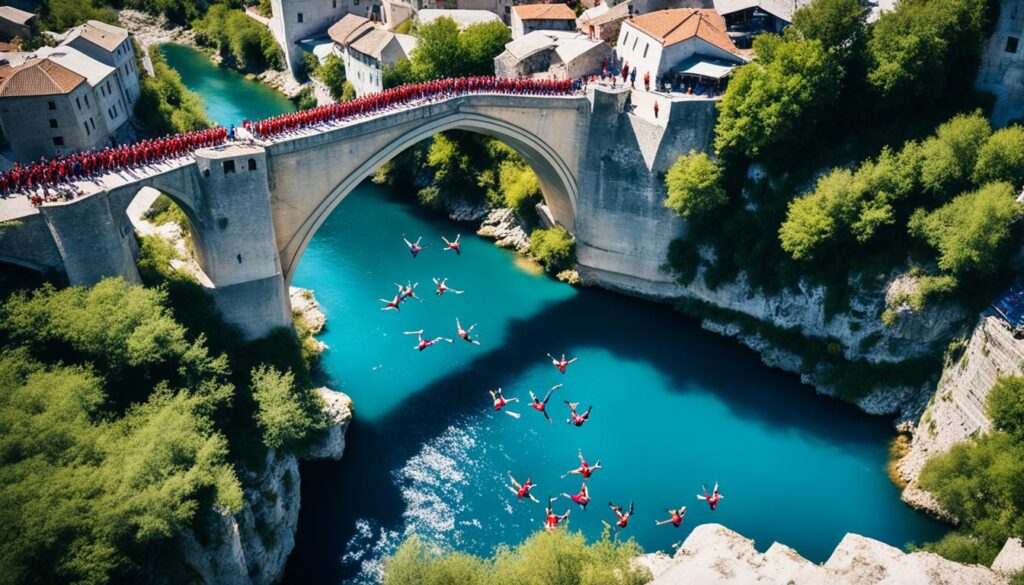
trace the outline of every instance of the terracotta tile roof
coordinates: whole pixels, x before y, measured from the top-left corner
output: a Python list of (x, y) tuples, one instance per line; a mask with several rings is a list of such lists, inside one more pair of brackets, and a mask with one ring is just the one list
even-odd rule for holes
[(355, 14), (347, 14), (328, 29), (328, 34), (332, 41), (342, 46), (346, 46), (357, 39), (360, 35), (373, 28), (371, 21), (366, 18)]
[(16, 67), (6, 66), (0, 67), (0, 97), (18, 97), (56, 95), (68, 93), (85, 81), (84, 77), (48, 59), (31, 59)]
[(120, 27), (93, 20), (89, 20), (75, 29), (65, 42), (65, 44), (76, 38), (80, 37), (97, 46), (109, 52), (115, 51), (120, 44), (128, 37), (128, 31)]
[(713, 9), (678, 8), (657, 11), (638, 16), (626, 22), (657, 39), (666, 47), (696, 37), (724, 50), (736, 54), (737, 49), (727, 34), (724, 19)]
[(22, 25), (26, 24), (37, 15), (30, 12), (27, 12), (11, 6), (3, 5), (5, 6), (0, 6), (0, 18)]
[(565, 4), (554, 3), (556, 4), (534, 4), (514, 6), (512, 10), (518, 15), (521, 20), (571, 20), (575, 21), (576, 15), (574, 11)]

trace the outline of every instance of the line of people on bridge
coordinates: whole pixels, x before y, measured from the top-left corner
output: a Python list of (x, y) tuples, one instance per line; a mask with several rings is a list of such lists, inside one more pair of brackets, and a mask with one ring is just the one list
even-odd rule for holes
[[(142, 166), (188, 155), (198, 149), (221, 144), (228, 138), (227, 130), (221, 127), (145, 140), (134, 144), (76, 153), (47, 160), (43, 158), (24, 166), (17, 163), (10, 169), (0, 174), (0, 193), (8, 194), (33, 191), (40, 187), (52, 187), (99, 174)], [(39, 205), (45, 201), (42, 195), (34, 193), (30, 197), (32, 205)]]
[(425, 100), (444, 99), (474, 93), (497, 93), (511, 95), (570, 95), (582, 89), (581, 81), (568, 79), (562, 80), (515, 78), (502, 78), (490, 76), (478, 76), (461, 78), (450, 78), (403, 85), (344, 102), (338, 102), (294, 113), (286, 114), (256, 122), (243, 121), (243, 127), (258, 138), (263, 139), (315, 125), (370, 115), (408, 104)]
[[(188, 155), (198, 149), (216, 146), (234, 139), (234, 129), (216, 128), (155, 138), (129, 145), (77, 153), (50, 159), (41, 158), (27, 165), (15, 164), (11, 169), (0, 173), (0, 195), (30, 193), (31, 204), (36, 205), (58, 198), (53, 194), (46, 194), (45, 188), (54, 188), (101, 174), (131, 169)], [(460, 77), (404, 85), (345, 102), (338, 102), (295, 113), (286, 114), (260, 121), (243, 121), (243, 127), (255, 138), (266, 139), (286, 133), (326, 123), (365, 116), (423, 100), (443, 99), (473, 93), (497, 93), (511, 95), (570, 95), (583, 89), (578, 80), (554, 80), (501, 78), (490, 76)], [(45, 191), (41, 194), (34, 192), (41, 188)]]

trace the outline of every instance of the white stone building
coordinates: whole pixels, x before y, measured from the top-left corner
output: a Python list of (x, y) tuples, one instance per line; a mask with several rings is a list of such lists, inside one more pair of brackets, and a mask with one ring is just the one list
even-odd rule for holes
[(44, 156), (51, 157), (104, 144), (108, 136), (101, 105), (85, 77), (50, 59), (31, 58), (16, 66), (6, 65), (0, 67), (0, 126), (15, 160), (26, 162)]
[(745, 59), (727, 35), (722, 17), (715, 10), (705, 9), (680, 8), (659, 11), (638, 16), (622, 23), (616, 47), (617, 56), (631, 68), (636, 70), (638, 82), (649, 72), (653, 84), (661, 77), (683, 64), (702, 59), (715, 63), (738, 64), (744, 63)]
[(272, 16), (270, 24), (270, 30), (284, 52), (288, 68), (294, 74), (302, 64), (303, 50), (298, 42), (323, 35), (327, 29), (345, 15), (352, 14), (380, 19), (380, 3), (376, 0), (271, 0)]
[(140, 94), (133, 43), (125, 29), (94, 21), (89, 21), (64, 33), (62, 44), (55, 47), (43, 47), (33, 53), (9, 54), (7, 63), (0, 67), (0, 123), (14, 159), (25, 161), (44, 156), (66, 155), (72, 152), (109, 144), (111, 138), (131, 117)]
[(345, 67), (346, 78), (353, 86), (358, 96), (383, 90), (382, 75), (384, 67), (390, 66), (402, 58), (408, 58), (416, 43), (416, 37), (393, 33), (365, 18), (350, 13), (329, 28), (328, 33), (334, 44), (335, 52), (342, 60)]
[(538, 30), (571, 31), (576, 30), (576, 14), (568, 5), (559, 3), (553, 4), (527, 4), (514, 6), (511, 11), (511, 22), (512, 38), (517, 39), (531, 32)]
[(126, 29), (97, 21), (91, 20), (68, 31), (61, 45), (72, 48), (97, 61), (115, 69), (116, 83), (120, 86), (115, 90), (121, 93), (126, 110), (132, 111), (140, 93), (135, 51), (133, 43)]

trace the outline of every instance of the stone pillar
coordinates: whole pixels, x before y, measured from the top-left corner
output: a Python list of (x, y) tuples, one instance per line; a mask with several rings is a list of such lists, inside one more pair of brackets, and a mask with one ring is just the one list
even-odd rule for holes
[(111, 209), (108, 193), (99, 193), (91, 196), (66, 203), (42, 206), (40, 210), (60, 254), (69, 283), (73, 285), (92, 285), (107, 277), (120, 276), (132, 283), (142, 282), (135, 263), (134, 238), (130, 222), (120, 222), (120, 217), (115, 217)]
[(198, 151), (195, 156), (203, 202), (204, 220), (199, 239), (203, 250), (198, 256), (204, 271), (213, 284), (212, 292), (217, 306), (227, 320), (239, 327), (248, 338), (260, 337), (277, 327), (292, 327), (290, 302), (282, 276), (271, 213), (266, 154), (263, 147), (233, 144), (228, 146)]

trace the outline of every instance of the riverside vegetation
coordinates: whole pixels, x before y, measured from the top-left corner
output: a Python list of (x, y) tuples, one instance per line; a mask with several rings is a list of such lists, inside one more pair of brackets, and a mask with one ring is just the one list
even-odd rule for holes
[(219, 318), (210, 300), (190, 277), (167, 268), (174, 249), (161, 239), (142, 238), (140, 267), (148, 286), (130, 285), (119, 279), (106, 279), (92, 288), (44, 286), (9, 296), (0, 307), (0, 420), (0, 561), (3, 583), (140, 581), (161, 574), (173, 580), (184, 579), (178, 538), (183, 531), (203, 534), (218, 515), (241, 508), (246, 470), (260, 470), (268, 448), (300, 453), (315, 441), (327, 423), (315, 394), (306, 391), (310, 366), (291, 333), (283, 330), (253, 342), (243, 342), (240, 335)]

